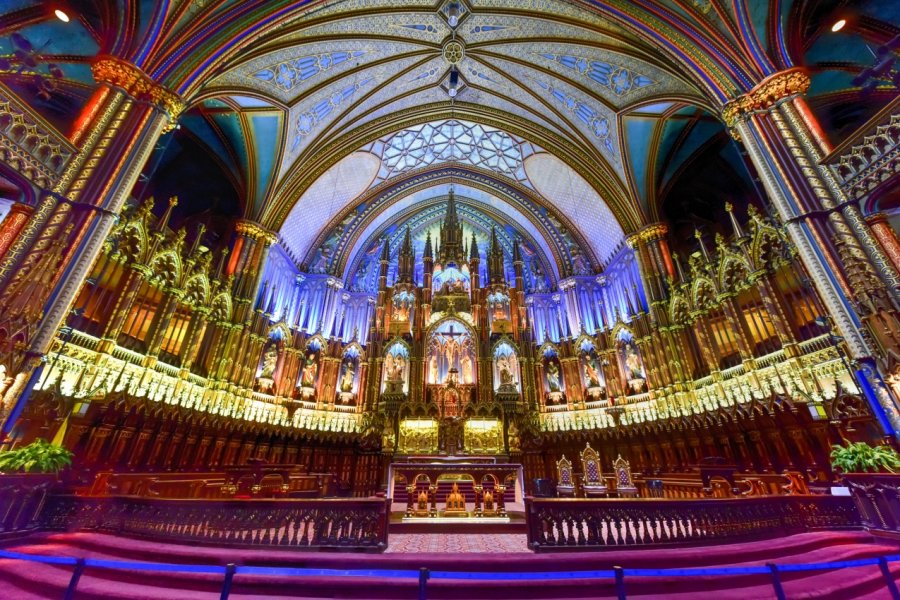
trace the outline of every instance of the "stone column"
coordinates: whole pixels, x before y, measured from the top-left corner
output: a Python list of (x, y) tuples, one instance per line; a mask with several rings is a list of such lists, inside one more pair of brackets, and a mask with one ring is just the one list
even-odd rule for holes
[[(728, 103), (723, 110), (723, 117), (743, 144), (787, 232), (848, 348), (852, 359), (860, 365), (855, 371), (874, 413), (884, 431), (895, 436), (900, 426), (900, 408), (877, 369), (874, 352), (852, 298), (867, 299), (880, 304), (884, 298), (896, 299), (898, 292), (898, 273), (881, 251), (856, 207), (846, 202), (831, 173), (816, 161), (823, 151), (822, 138), (806, 105), (799, 97), (809, 87), (809, 78), (798, 68), (771, 75), (750, 92)], [(823, 238), (833, 232), (831, 245)]]
[(5, 256), (13, 243), (17, 238), (31, 215), (34, 211), (34, 207), (21, 203), (15, 203), (0, 225), (0, 256)]
[(900, 241), (894, 229), (887, 220), (887, 216), (883, 213), (875, 213), (866, 217), (866, 221), (869, 225), (875, 237), (894, 266), (894, 268), (900, 270)]
[[(158, 138), (173, 122), (184, 106), (183, 101), (175, 94), (153, 81), (137, 67), (114, 57), (102, 56), (92, 66), (93, 75), (99, 86), (83, 110), (71, 139), (78, 150), (53, 190), (41, 199), (32, 218), (13, 245), (31, 244), (17, 268), (12, 251), (0, 261), (0, 284), (5, 286), (0, 308), (15, 300), (7, 292), (21, 288), (15, 282), (31, 275), (48, 249), (60, 240), (65, 231), (74, 225), (74, 232), (59, 265), (49, 293), (38, 301), (44, 305), (44, 317), (27, 344), (19, 371), (30, 375), (23, 389), (30, 390), (39, 375), (38, 364), (51, 345), (58, 329), (64, 322), (70, 307), (94, 263)], [(24, 404), (26, 391), (4, 425), (4, 433), (10, 430)], [(83, 209), (74, 214), (75, 205)]]

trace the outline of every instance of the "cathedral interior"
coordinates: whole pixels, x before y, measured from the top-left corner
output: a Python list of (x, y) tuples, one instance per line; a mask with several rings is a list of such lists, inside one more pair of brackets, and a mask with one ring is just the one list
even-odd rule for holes
[(0, 15), (0, 448), (11, 451), (43, 438), (72, 452), (71, 489), (112, 494), (140, 476), (156, 481), (155, 495), (192, 498), (158, 483), (171, 474), (225, 473), (218, 497), (241, 497), (242, 484), (228, 474), (266, 470), (310, 478), (319, 497), (388, 498), (405, 519), (450, 517), (503, 516), (527, 496), (590, 496), (591, 486), (646, 498), (665, 485), (667, 498), (731, 498), (799, 493), (827, 495), (840, 479), (830, 459), (833, 447), (859, 442), (897, 448), (900, 423), (900, 3), (882, 0), (376, 0), (6, 1)]

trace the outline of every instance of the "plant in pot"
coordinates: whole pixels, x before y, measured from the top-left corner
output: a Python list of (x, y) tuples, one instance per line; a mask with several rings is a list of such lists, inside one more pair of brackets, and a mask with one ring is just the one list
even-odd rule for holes
[(0, 472), (7, 473), (23, 472), (28, 473), (51, 473), (58, 474), (60, 470), (71, 465), (72, 459), (72, 453), (63, 447), (52, 444), (43, 439), (38, 439), (28, 445), (9, 451), (0, 452)]
[(832, 446), (831, 459), (833, 469), (839, 469), (843, 473), (881, 472), (896, 473), (900, 468), (900, 456), (892, 447), (881, 445), (873, 447), (863, 441), (843, 446)]
[(900, 473), (900, 455), (892, 448), (885, 445), (871, 446), (861, 441), (843, 446), (832, 446), (831, 458), (833, 469), (841, 471), (841, 478), (846, 485), (862, 518), (863, 523), (870, 531), (900, 534)]

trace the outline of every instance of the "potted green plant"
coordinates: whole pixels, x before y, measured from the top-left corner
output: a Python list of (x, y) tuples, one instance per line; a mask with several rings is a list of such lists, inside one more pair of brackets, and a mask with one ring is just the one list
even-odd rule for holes
[(7, 473), (49, 473), (58, 474), (60, 470), (72, 464), (72, 453), (63, 447), (52, 444), (43, 439), (38, 439), (28, 445), (9, 451), (0, 452), (0, 472)]
[(832, 446), (831, 459), (833, 468), (840, 471), (840, 476), (847, 487), (862, 518), (864, 525), (872, 532), (888, 533), (892, 535), (900, 534), (900, 484), (900, 455), (890, 446), (882, 445), (874, 446), (861, 442), (840, 446)]

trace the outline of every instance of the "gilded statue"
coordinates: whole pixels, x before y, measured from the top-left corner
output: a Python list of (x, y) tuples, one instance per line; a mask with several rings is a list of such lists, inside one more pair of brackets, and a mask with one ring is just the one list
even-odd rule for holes
[(345, 362), (345, 369), (340, 384), (340, 390), (345, 393), (352, 392), (355, 373), (354, 364), (350, 361)]
[(260, 378), (265, 378), (269, 379), (273, 378), (277, 363), (278, 357), (277, 347), (272, 344), (266, 351), (263, 356), (262, 367), (260, 374)]

